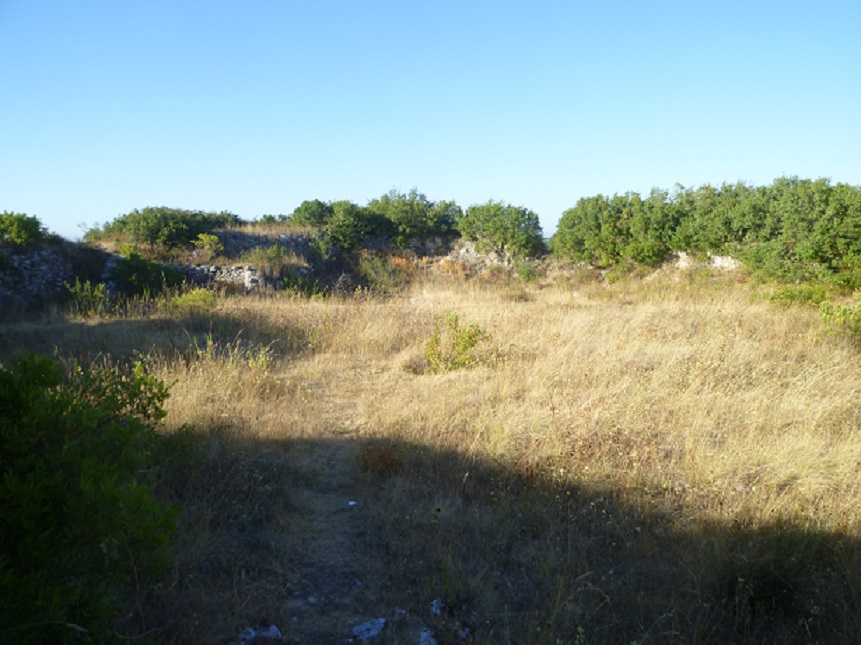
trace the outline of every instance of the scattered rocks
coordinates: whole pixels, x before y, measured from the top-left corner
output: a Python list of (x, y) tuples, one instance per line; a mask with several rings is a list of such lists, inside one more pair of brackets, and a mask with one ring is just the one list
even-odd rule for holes
[(260, 277), (256, 268), (245, 265), (237, 265), (226, 267), (205, 264), (203, 265), (178, 265), (174, 267), (191, 282), (201, 285), (205, 285), (215, 282), (225, 283), (243, 286), (247, 290), (253, 290), (258, 288), (262, 285), (269, 284), (274, 286), (274, 280)]
[(430, 609), (432, 614), (436, 616), (441, 616), (443, 612), (444, 605), (442, 600), (438, 598), (431, 602)]
[(365, 622), (353, 628), (352, 633), (353, 638), (360, 640), (368, 640), (372, 638), (376, 638), (382, 631), (386, 624), (385, 618), (377, 618)]
[(234, 645), (248, 645), (262, 643), (269, 641), (282, 640), (284, 637), (276, 625), (271, 625), (267, 627), (249, 627), (243, 630), (239, 636), (238, 640), (234, 641)]
[(700, 268), (704, 267), (724, 271), (730, 271), (738, 269), (741, 266), (739, 261), (729, 256), (712, 255), (710, 254), (706, 255), (704, 259), (698, 259), (685, 252), (677, 252), (671, 260), (671, 264), (677, 268), (683, 270)]

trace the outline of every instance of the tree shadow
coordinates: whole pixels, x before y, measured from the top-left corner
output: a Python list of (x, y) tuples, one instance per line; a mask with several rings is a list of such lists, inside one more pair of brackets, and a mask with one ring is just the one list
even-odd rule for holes
[[(244, 438), (243, 428), (210, 432), (200, 440), (207, 457), (192, 471), (182, 469), (165, 489), (184, 508), (173, 581), (144, 599), (139, 617), (166, 642), (219, 642), (236, 636), (244, 625), (276, 624), (292, 643), (344, 642), (359, 618), (388, 617), (390, 623), (377, 642), (415, 642), (416, 632), (398, 625), (410, 623), (431, 630), (439, 643), (774, 642), (854, 642), (861, 633), (859, 541), (834, 532), (805, 530), (786, 519), (754, 528), (741, 523), (685, 522), (683, 508), (670, 512), (633, 505), (612, 482), (596, 487), (577, 486), (546, 473), (530, 472), (428, 445), (393, 439), (338, 438), (266, 440)], [(328, 510), (315, 501), (323, 498), (337, 506)], [(322, 513), (332, 516), (321, 524), (314, 515)]]
[(106, 357), (119, 361), (146, 356), (153, 358), (166, 358), (185, 351), (191, 347), (206, 347), (207, 343), (261, 345), (271, 348), (274, 354), (284, 356), (300, 353), (307, 348), (307, 331), (280, 323), (278, 327), (221, 313), (204, 312), (173, 316), (159, 315), (154, 305), (151, 318), (146, 317), (146, 311), (132, 318), (109, 318), (71, 319), (55, 312), (15, 322), (0, 322), (0, 363), (10, 364), (27, 352), (73, 358), (87, 363)]

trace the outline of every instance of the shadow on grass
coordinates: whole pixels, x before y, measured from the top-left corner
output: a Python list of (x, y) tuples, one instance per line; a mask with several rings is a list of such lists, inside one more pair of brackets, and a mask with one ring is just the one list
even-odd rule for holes
[(205, 313), (182, 316), (163, 316), (155, 312), (152, 318), (114, 318), (79, 320), (66, 318), (60, 314), (52, 314), (20, 321), (0, 322), (0, 363), (10, 364), (25, 353), (56, 354), (88, 362), (104, 357), (120, 360), (147, 355), (153, 358), (167, 358), (194, 347), (205, 348), (208, 343), (270, 347), (274, 355), (290, 355), (304, 350), (307, 346), (307, 331), (280, 326), (276, 328), (225, 315)]
[[(359, 618), (391, 617), (401, 609), (432, 631), (440, 643), (603, 643), (856, 642), (861, 631), (859, 542), (834, 533), (804, 530), (786, 520), (759, 527), (685, 521), (684, 517), (633, 507), (611, 483), (597, 487), (575, 486), (542, 473), (523, 473), (509, 466), (405, 441), (334, 437), (309, 440), (250, 440), (235, 429), (196, 438), (204, 456), (192, 470), (176, 471), (165, 487), (184, 509), (173, 582), (148, 596), (139, 608), (162, 642), (220, 642), (249, 624), (277, 624), (291, 643), (345, 642)], [(336, 503), (334, 533), (313, 516), (327, 511), (312, 501), (322, 495)], [(417, 642), (391, 628), (380, 636), (379, 643)]]

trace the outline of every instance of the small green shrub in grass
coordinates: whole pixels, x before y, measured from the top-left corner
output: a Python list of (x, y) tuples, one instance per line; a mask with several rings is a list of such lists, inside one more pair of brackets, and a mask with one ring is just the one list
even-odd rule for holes
[(182, 314), (199, 314), (209, 312), (215, 309), (218, 303), (218, 295), (213, 290), (202, 288), (196, 288), (181, 294), (171, 299), (168, 303), (168, 308), (171, 313)]
[(777, 288), (769, 297), (772, 302), (784, 304), (796, 304), (817, 306), (824, 302), (828, 296), (828, 290), (825, 285), (818, 283), (803, 283), (796, 285), (783, 285)]
[(82, 283), (76, 277), (74, 285), (65, 283), (71, 298), (70, 307), (72, 314), (85, 317), (107, 314), (110, 310), (110, 299), (103, 283), (93, 284), (88, 280)]
[(13, 643), (115, 642), (115, 620), (168, 564), (166, 550), (175, 526), (175, 511), (161, 506), (153, 497), (151, 485), (140, 480), (142, 469), (149, 464), (158, 438), (153, 429), (165, 413), (161, 407), (169, 393), (164, 383), (147, 374), (139, 363), (132, 371), (109, 368), (87, 369), (77, 366), (65, 371), (55, 359), (33, 354), (0, 371), (0, 574), (0, 642)]
[(489, 339), (489, 334), (475, 324), (461, 326), (458, 315), (452, 312), (448, 312), (444, 317), (437, 318), (433, 334), (426, 344), (426, 357), (430, 365), (429, 371), (433, 373), (445, 373), (456, 369), (468, 367), (476, 363), (477, 359), (474, 351), (479, 343)]
[(847, 306), (827, 301), (820, 303), (820, 313), (824, 332), (830, 335), (846, 335), (856, 339), (861, 339), (861, 291), (857, 291), (854, 296), (855, 304)]

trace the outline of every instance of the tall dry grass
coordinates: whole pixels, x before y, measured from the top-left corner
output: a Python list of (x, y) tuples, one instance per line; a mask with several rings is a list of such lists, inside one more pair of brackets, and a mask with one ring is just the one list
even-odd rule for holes
[[(546, 285), (504, 280), (424, 279), (392, 298), (310, 299), (286, 296), (224, 298), (210, 317), (60, 323), (4, 326), (0, 338), (41, 348), (50, 332), (61, 353), (80, 353), (99, 338), (99, 351), (144, 355), (151, 371), (173, 384), (166, 433), (194, 426), (201, 452), (196, 467), (175, 482), (170, 492), (183, 506), (174, 578), (139, 612), (162, 640), (214, 642), (257, 620), (275, 622), (297, 643), (339, 634), (364, 610), (369, 618), (399, 608), (420, 617), (441, 642), (459, 642), (459, 634), (479, 643), (634, 642), (792, 642), (850, 640), (858, 634), (861, 436), (861, 367), (853, 344), (822, 336), (815, 309), (774, 307), (743, 280), (712, 275), (669, 273), (655, 278), (602, 282), (583, 275)], [(442, 374), (426, 373), (425, 344), (446, 311), (489, 332), (475, 367)], [(365, 581), (362, 591), (321, 591), (350, 601), (322, 609), (301, 600), (325, 583), (312, 572), (328, 566), (331, 581), (345, 571)], [(362, 501), (360, 518), (337, 523), (325, 505), (347, 495)], [(445, 612), (428, 612), (433, 599), (443, 599)]]

